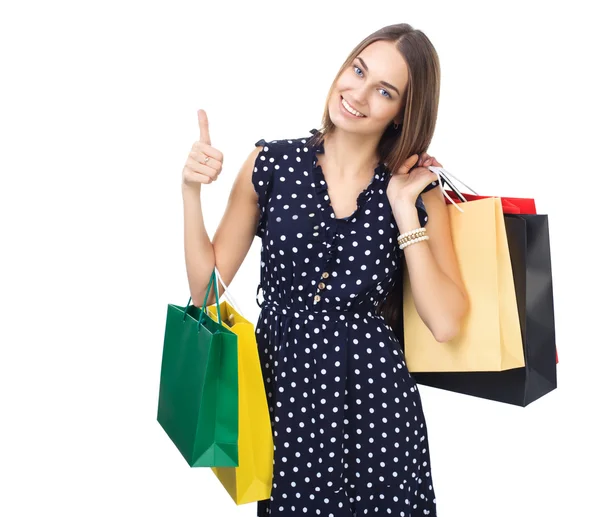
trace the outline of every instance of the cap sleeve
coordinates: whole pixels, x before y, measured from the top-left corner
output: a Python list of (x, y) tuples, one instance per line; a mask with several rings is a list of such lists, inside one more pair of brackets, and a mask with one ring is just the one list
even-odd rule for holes
[[(417, 209), (418, 214), (421, 227), (425, 227), (428, 221), (428, 217), (423, 200), (422, 199), (421, 195), (419, 195), (415, 205)], [(422, 190), (421, 194), (429, 191), (439, 186), (439, 180), (434, 180)]]
[(421, 194), (429, 191), (438, 186), (439, 182), (438, 180), (435, 180), (425, 187), (421, 193)]
[(273, 170), (275, 163), (270, 143), (266, 142), (263, 138), (255, 143), (255, 147), (263, 146), (263, 148), (259, 153), (256, 158), (252, 175), (252, 180), (253, 186), (258, 196), (257, 204), (260, 211), (259, 221), (256, 230), (255, 235), (262, 238), (266, 230), (267, 214), (268, 214), (267, 207), (272, 186)]
[(428, 221), (428, 217), (423, 200), (422, 199), (420, 194), (418, 197), (415, 205), (417, 210), (418, 215), (420, 224), (421, 227), (425, 227)]

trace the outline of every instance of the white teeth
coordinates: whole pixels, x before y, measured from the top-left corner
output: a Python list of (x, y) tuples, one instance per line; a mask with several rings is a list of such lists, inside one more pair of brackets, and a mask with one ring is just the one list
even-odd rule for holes
[(355, 110), (346, 102), (344, 98), (342, 98), (342, 103), (343, 105), (348, 111), (356, 116), (360, 117), (364, 117), (365, 115)]

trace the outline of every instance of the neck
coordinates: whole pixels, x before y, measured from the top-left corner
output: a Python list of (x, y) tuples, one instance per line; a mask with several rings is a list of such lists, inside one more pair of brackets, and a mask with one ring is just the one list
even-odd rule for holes
[(379, 136), (370, 137), (358, 134), (337, 130), (324, 136), (325, 160), (326, 158), (329, 172), (342, 179), (358, 179), (366, 175), (371, 176), (379, 161), (377, 153), (377, 145), (379, 141)]

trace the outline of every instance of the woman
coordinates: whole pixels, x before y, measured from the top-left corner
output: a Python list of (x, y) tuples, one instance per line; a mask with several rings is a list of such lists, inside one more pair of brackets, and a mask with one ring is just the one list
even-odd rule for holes
[(377, 512), (399, 516), (436, 515), (436, 502), (432, 479), (426, 426), (416, 382), (407, 370), (401, 344), (401, 264), (406, 261), (417, 312), (439, 342), (449, 341), (458, 331), (466, 308), (466, 298), (452, 244), (444, 197), (428, 165), (442, 166), (425, 152), (433, 136), (437, 113), (440, 75), (437, 55), (427, 36), (405, 23), (382, 28), (362, 41), (343, 64), (329, 92), (321, 131), (312, 130), (312, 137), (257, 142), (234, 183), (225, 213), (211, 244), (204, 228), (198, 193), (201, 184), (215, 181), (222, 168), (222, 154), (211, 146), (205, 114), (199, 111), (201, 138), (194, 146), (183, 172), (186, 266), (194, 305), (201, 305), (215, 263), (225, 282), (231, 281), (243, 260), (255, 235), (261, 237), (261, 283), (264, 299), (255, 329), (270, 412), (275, 446), (271, 499), (258, 502), (258, 516), (319, 515), (341, 517)]

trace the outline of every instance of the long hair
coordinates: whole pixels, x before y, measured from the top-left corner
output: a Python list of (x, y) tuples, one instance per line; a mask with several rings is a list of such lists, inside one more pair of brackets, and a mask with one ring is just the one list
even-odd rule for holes
[[(311, 143), (318, 144), (323, 142), (325, 134), (334, 132), (335, 126), (329, 115), (328, 105), (336, 83), (341, 74), (349, 67), (360, 52), (373, 42), (380, 40), (392, 41), (407, 64), (408, 70), (408, 83), (401, 109), (402, 121), (396, 130), (391, 123), (385, 130), (378, 144), (377, 151), (380, 159), (392, 173), (396, 171), (411, 155), (426, 152), (434, 134), (438, 110), (441, 75), (438, 54), (426, 34), (405, 23), (383, 27), (365, 38), (352, 50), (335, 77), (327, 95), (321, 129), (310, 138)], [(390, 293), (377, 309), (377, 313), (383, 315), (386, 322), (392, 327), (402, 343), (402, 291), (403, 287), (402, 274), (403, 262), (398, 270)]]

